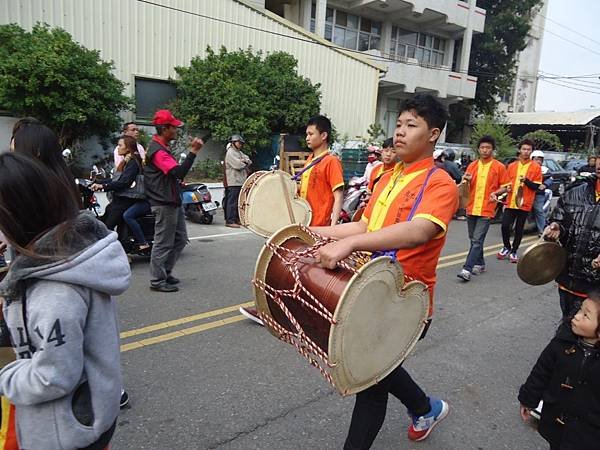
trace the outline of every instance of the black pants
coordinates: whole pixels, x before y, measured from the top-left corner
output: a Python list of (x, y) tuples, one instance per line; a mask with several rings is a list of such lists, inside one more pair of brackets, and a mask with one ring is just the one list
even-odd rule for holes
[(429, 399), (423, 391), (414, 381), (401, 365), (386, 377), (377, 384), (357, 394), (349, 431), (344, 446), (344, 450), (369, 449), (377, 435), (385, 419), (387, 407), (388, 395), (390, 393), (400, 400), (412, 415), (421, 416), (430, 412)]
[[(505, 208), (503, 212), (501, 229), (504, 247), (513, 252), (517, 252), (521, 242), (523, 235), (524, 226), (529, 212), (518, 209)], [(515, 223), (514, 230), (514, 238), (512, 247), (510, 243), (510, 233), (513, 223)]]
[(136, 202), (136, 199), (114, 196), (113, 199), (109, 205), (107, 205), (104, 215), (102, 216), (102, 220), (106, 226), (110, 230), (114, 230), (123, 220), (123, 213), (131, 206)]
[(225, 188), (226, 202), (224, 208), (225, 219), (226, 223), (239, 223), (238, 200), (241, 189), (241, 186), (230, 186)]

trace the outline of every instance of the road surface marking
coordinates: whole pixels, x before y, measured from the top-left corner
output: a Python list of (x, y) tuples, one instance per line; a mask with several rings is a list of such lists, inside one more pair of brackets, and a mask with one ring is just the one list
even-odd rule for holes
[[(463, 252), (444, 256), (439, 258), (439, 261), (444, 261), (461, 257), (467, 256), (469, 252), (467, 251)], [(503, 247), (503, 244), (493, 244), (495, 245), (488, 246), (483, 248), (484, 252), (493, 249), (498, 249)], [(527, 244), (535, 241), (539, 238), (535, 237), (529, 237), (531, 238), (526, 238), (522, 240), (522, 244)], [(440, 268), (439, 264), (437, 268)]]
[(130, 343), (121, 345), (121, 352), (137, 349), (164, 342), (182, 337), (187, 336), (240, 321), (247, 319), (241, 315), (222, 319), (192, 327), (154, 337), (144, 339)]
[[(121, 345), (122, 352), (141, 348), (208, 330), (220, 327), (247, 319), (240, 314), (235, 316), (217, 320), (199, 325), (152, 337), (139, 340)], [(137, 329), (126, 331), (120, 334), (121, 339), (140, 335), (181, 325), (187, 323), (236, 311), (241, 307), (248, 307), (254, 305), (254, 300), (227, 307), (213, 310), (169, 321), (162, 322)], [(468, 252), (463, 252), (450, 255), (439, 259), (452, 260), (447, 262), (437, 265), (436, 269), (440, 269), (461, 264)], [(484, 248), (484, 256), (490, 256), (496, 254), (496, 250), (502, 248), (503, 244), (490, 245)], [(537, 238), (532, 238), (523, 239), (522, 243), (526, 244), (537, 240)]]
[(187, 323), (200, 320), (211, 317), (217, 316), (231, 312), (236, 311), (241, 307), (246, 307), (254, 305), (254, 301), (244, 303), (210, 311), (169, 321), (158, 323), (148, 326), (120, 333), (120, 338), (123, 339), (130, 337), (153, 332), (156, 331), (181, 325)]
[(198, 236), (187, 238), (191, 241), (192, 240), (198, 240), (215, 238), (220, 237), (239, 235), (247, 234), (251, 234), (251, 232), (249, 231), (241, 231), (239, 232), (234, 232), (217, 234), (211, 235), (202, 236)]

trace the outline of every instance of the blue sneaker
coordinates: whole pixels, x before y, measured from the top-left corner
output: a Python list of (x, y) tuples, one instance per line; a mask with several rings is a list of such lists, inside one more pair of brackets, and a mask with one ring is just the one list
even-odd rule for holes
[(430, 412), (423, 416), (417, 417), (411, 415), (412, 423), (408, 429), (408, 438), (413, 441), (421, 441), (427, 438), (430, 433), (437, 424), (446, 417), (449, 411), (449, 407), (447, 403), (442, 400), (431, 397), (430, 396), (429, 401), (431, 408)]

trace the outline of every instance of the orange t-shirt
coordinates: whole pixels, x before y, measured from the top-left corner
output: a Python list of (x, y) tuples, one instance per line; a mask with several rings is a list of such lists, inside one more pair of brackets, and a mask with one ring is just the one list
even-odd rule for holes
[[(307, 200), (312, 210), (312, 215), (311, 226), (321, 226), (330, 225), (333, 208), (334, 200), (333, 192), (337, 189), (344, 186), (343, 173), (342, 166), (338, 158), (331, 154), (327, 154), (317, 163), (312, 167), (303, 173), (300, 180), (299, 195), (303, 198)], [(311, 153), (304, 167), (308, 166), (314, 157)]]
[(524, 164), (519, 160), (517, 160), (510, 164), (507, 169), (507, 174), (512, 188), (507, 200), (507, 208), (512, 209), (519, 209), (529, 212), (532, 209), (536, 191), (523, 184), (523, 203), (521, 208), (518, 208), (515, 201), (517, 190), (520, 185), (519, 176), (523, 175), (533, 183), (543, 183), (543, 176), (540, 165), (532, 161), (531, 160)]
[(390, 164), (388, 168), (382, 163), (373, 168), (370, 175), (369, 179), (368, 188), (367, 186), (369, 192), (372, 192), (376, 182), (380, 180), (383, 174), (394, 169), (395, 163)]
[(505, 166), (500, 162), (492, 158), (488, 163), (483, 163), (479, 160), (472, 162), (465, 172), (471, 174), (469, 201), (466, 210), (468, 215), (487, 217), (491, 218), (495, 216), (496, 202), (490, 200), (490, 194), (503, 186), (510, 184)]
[[(432, 240), (414, 248), (397, 250), (396, 257), (407, 276), (425, 283), (429, 287), (430, 299), (429, 316), (433, 314), (433, 291), (436, 279), (436, 268), (440, 254), (445, 242), (447, 228), (459, 203), (457, 185), (444, 170), (437, 169), (430, 177), (423, 193), (422, 199), (415, 212), (413, 218), (423, 218), (431, 221), (441, 228), (442, 232)], [(397, 164), (392, 172), (385, 174), (375, 186), (375, 190), (361, 219), (367, 223), (367, 230), (371, 232), (407, 220), (416, 198), (429, 172), (434, 166), (434, 158), (428, 158), (412, 165), (405, 170), (402, 163)]]

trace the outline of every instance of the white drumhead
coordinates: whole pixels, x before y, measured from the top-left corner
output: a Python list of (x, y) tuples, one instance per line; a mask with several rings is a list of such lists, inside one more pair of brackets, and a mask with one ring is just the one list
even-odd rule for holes
[(242, 224), (255, 233), (263, 237), (268, 237), (281, 228), (293, 224), (309, 225), (312, 217), (311, 209), (307, 201), (297, 196), (296, 184), (286, 172), (276, 170), (271, 172), (265, 172), (257, 177), (247, 180), (241, 191), (245, 191), (244, 187), (248, 187), (246, 183), (253, 183), (246, 194), (240, 196), (239, 207)]
[(408, 355), (420, 337), (428, 317), (429, 295), (426, 284), (414, 280), (405, 285), (401, 266), (387, 257), (379, 257), (365, 264), (350, 281), (337, 306), (334, 317), (337, 323), (331, 327), (329, 339), (329, 361), (336, 366), (331, 369), (331, 374), (337, 389), (343, 395), (350, 395), (361, 391), (377, 383), (397, 367)]

